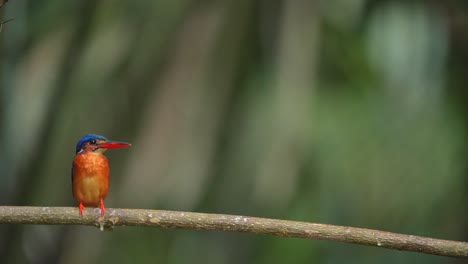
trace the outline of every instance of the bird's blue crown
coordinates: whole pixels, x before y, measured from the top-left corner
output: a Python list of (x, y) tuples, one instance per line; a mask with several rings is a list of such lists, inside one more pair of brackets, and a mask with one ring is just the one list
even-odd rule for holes
[(103, 136), (98, 135), (94, 134), (87, 134), (81, 138), (78, 142), (76, 146), (76, 153), (78, 153), (82, 148), (85, 143), (93, 139), (100, 140), (107, 140), (105, 141), (109, 140)]

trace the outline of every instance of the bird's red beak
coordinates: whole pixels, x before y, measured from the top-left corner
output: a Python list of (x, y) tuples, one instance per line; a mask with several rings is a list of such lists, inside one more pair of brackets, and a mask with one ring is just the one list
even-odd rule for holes
[(130, 147), (131, 145), (131, 144), (124, 142), (111, 141), (107, 141), (100, 144), (99, 143), (99, 148), (104, 148), (108, 149), (113, 148), (121, 148)]

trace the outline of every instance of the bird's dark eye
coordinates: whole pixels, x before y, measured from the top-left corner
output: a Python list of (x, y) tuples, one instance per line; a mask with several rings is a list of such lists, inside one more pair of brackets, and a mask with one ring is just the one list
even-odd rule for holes
[(94, 145), (98, 144), (96, 143), (98, 142), (94, 139), (93, 139), (89, 141), (89, 144)]

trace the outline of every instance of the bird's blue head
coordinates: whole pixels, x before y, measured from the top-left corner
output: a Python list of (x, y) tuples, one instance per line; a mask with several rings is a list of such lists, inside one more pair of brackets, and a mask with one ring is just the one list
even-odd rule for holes
[(103, 136), (98, 135), (94, 134), (87, 134), (81, 138), (78, 142), (76, 146), (76, 153), (80, 152), (85, 144), (85, 143), (89, 142), (93, 140), (101, 140), (108, 141), (108, 139)]
[(88, 134), (84, 136), (78, 141), (76, 148), (76, 154), (78, 154), (86, 150), (90, 150), (96, 153), (104, 153), (105, 150), (111, 148), (122, 148), (131, 146), (131, 144), (125, 142), (111, 141), (109, 140), (105, 137), (99, 135), (93, 134)]

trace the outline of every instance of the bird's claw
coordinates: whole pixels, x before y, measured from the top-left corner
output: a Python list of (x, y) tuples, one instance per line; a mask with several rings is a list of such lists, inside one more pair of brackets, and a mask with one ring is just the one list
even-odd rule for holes
[(83, 216), (84, 205), (80, 202), (79, 205), (79, 212), (80, 216)]
[(101, 216), (104, 216), (105, 215), (105, 211), (106, 211), (104, 206), (103, 199), (102, 200), (101, 198), (100, 203)]

